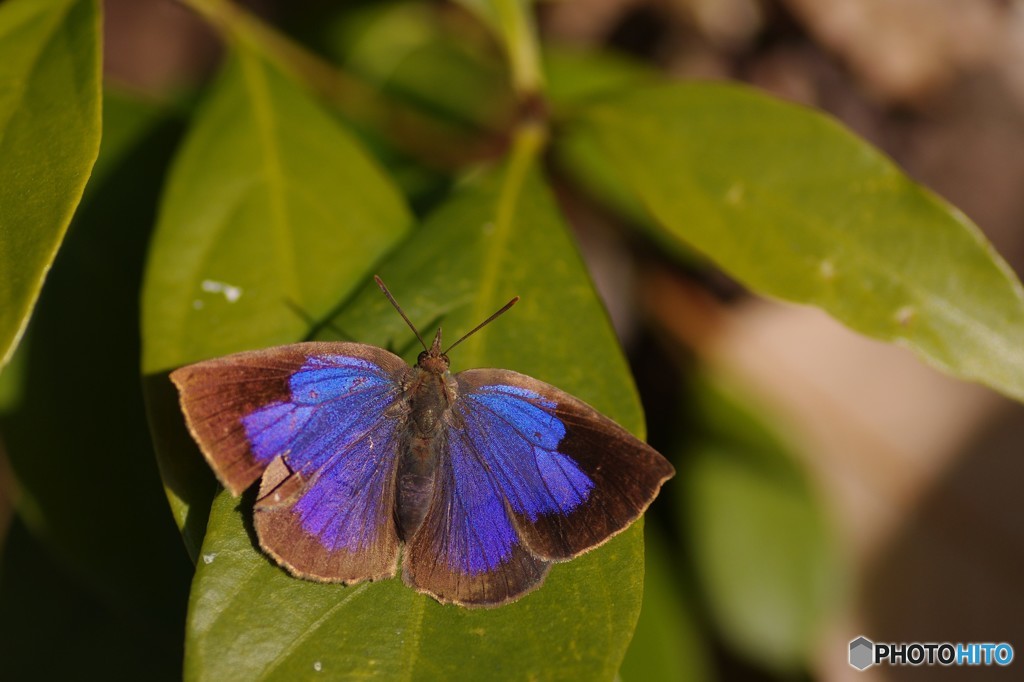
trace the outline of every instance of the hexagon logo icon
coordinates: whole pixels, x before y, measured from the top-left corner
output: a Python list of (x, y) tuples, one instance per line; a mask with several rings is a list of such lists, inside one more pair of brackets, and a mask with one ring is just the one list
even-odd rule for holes
[(873, 642), (862, 636), (850, 641), (849, 648), (849, 664), (853, 667), (862, 671), (873, 665)]

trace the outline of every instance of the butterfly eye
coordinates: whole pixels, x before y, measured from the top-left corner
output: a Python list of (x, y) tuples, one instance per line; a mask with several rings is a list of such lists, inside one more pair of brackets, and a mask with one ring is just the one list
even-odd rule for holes
[(427, 351), (423, 351), (418, 354), (417, 364), (421, 366), (426, 359), (428, 355)]

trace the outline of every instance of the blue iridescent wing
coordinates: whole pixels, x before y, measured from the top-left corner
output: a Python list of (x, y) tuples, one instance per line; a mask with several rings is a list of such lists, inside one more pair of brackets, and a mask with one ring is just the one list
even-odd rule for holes
[(401, 382), (410, 369), (399, 357), (370, 345), (344, 343), (305, 343), (234, 355), (184, 367), (170, 375), (180, 392), (182, 407), (192, 433), (217, 476), (236, 495), (262, 475), (253, 521), (262, 547), (293, 574), (319, 580), (348, 582), (392, 576), (397, 567), (398, 539), (393, 516), (395, 467), (408, 407), (401, 394)]
[(407, 583), (444, 601), (470, 605), (495, 605), (515, 599), (541, 584), (550, 562), (567, 560), (597, 546), (632, 524), (645, 510), (675, 470), (660, 454), (575, 397), (533, 378), (506, 370), (480, 369), (457, 374), (459, 396), (452, 408), (433, 499), (423, 524), (408, 546), (403, 575)]

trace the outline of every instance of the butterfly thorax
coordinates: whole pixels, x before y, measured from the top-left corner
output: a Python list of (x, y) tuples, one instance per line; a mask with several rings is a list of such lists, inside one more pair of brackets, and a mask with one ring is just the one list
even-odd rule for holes
[(395, 516), (400, 538), (407, 541), (421, 525), (433, 493), (442, 426), (457, 395), (457, 385), (448, 369), (448, 359), (441, 354), (433, 355), (426, 350), (410, 373), (404, 390), (409, 409), (408, 418), (410, 427), (401, 448), (397, 476)]

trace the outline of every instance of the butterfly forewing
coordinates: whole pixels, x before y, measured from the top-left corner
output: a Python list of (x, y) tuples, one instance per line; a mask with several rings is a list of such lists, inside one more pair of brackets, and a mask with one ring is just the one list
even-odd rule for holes
[(307, 361), (308, 355), (301, 343), (293, 346), (243, 353), (186, 366), (171, 373), (170, 377), (179, 390), (181, 403), (188, 427), (218, 479), (233, 495), (238, 495), (259, 478), (269, 462), (257, 457), (246, 435), (242, 418), (265, 405), (286, 400), (290, 397), (289, 383), (292, 375)]
[[(181, 391), (183, 408), (194, 436), (219, 477), (236, 494), (262, 472), (263, 478), (254, 520), (261, 546), (294, 574), (311, 579), (350, 582), (393, 575), (397, 564), (398, 540), (394, 524), (394, 475), (406, 411), (401, 382), (410, 369), (399, 357), (371, 345), (340, 343), (310, 343), (240, 354), (187, 367), (171, 375)], [(245, 478), (234, 474), (245, 470)]]

